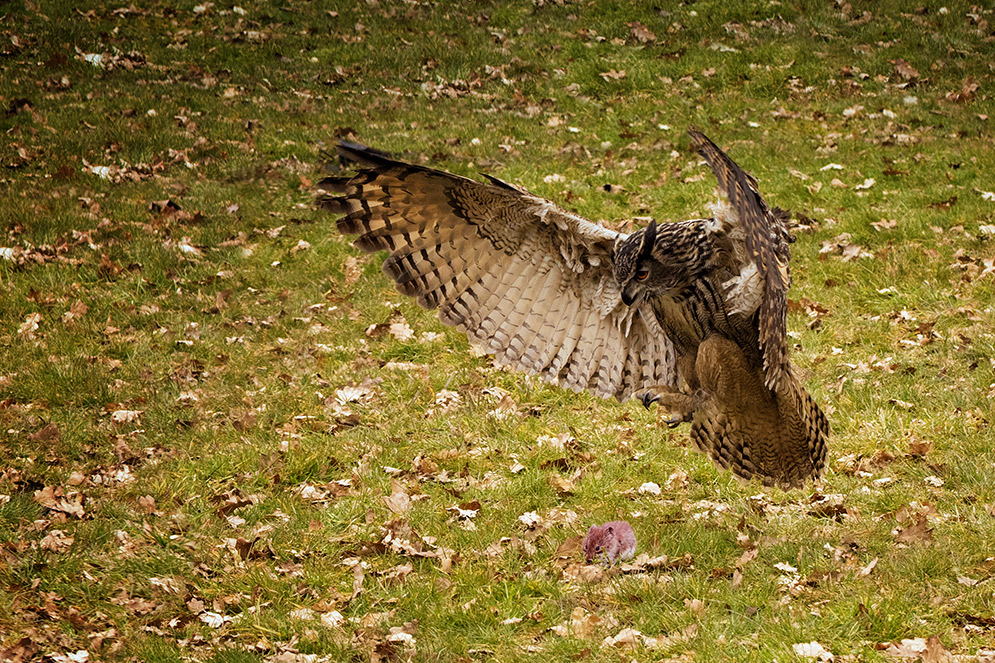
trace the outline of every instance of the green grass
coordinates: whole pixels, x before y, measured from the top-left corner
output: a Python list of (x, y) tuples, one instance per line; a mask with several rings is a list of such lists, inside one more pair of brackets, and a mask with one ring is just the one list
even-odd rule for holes
[[(993, 450), (995, 241), (981, 229), (995, 223), (993, 134), (992, 11), (961, 3), (729, 3), (494, 2), (463, 8), (451, 3), (141, 3), (142, 7), (24, 0), (6, 7), (0, 49), (0, 225), (0, 368), (0, 651), (17, 661), (88, 650), (91, 660), (179, 661), (336, 660), (797, 660), (793, 645), (816, 640), (844, 661), (885, 660), (884, 644), (936, 635), (951, 652), (970, 657), (995, 647)], [(361, 257), (311, 203), (324, 150), (342, 136), (462, 174), (489, 172), (610, 224), (637, 217), (677, 220), (704, 213), (714, 184), (687, 149), (687, 126), (698, 125), (758, 179), (768, 200), (811, 219), (793, 247), (791, 299), (815, 301), (828, 311), (814, 327), (805, 311), (790, 313), (794, 360), (833, 424), (830, 468), (819, 489), (841, 507), (818, 507), (810, 490), (787, 493), (739, 483), (689, 448), (686, 431), (668, 432), (643, 408), (560, 391), (471, 355), (465, 339), (395, 292), (374, 258)], [(630, 519), (642, 551), (694, 564), (583, 583), (555, 551), (594, 522)], [(383, 544), (386, 530), (408, 523), (432, 557), (406, 555)], [(82, 496), (82, 518), (34, 499), (46, 486)], [(662, 640), (658, 649), (602, 647), (625, 627)], [(602, 619), (587, 639), (555, 633), (575, 612)], [(365, 331), (402, 315), (417, 335), (408, 342)], [(847, 261), (824, 248), (845, 232), (871, 256)], [(336, 392), (351, 384), (371, 390), (348, 418), (335, 403)], [(926, 512), (931, 539), (901, 544), (893, 532), (911, 525)], [(494, 418), (494, 387), (508, 391), (521, 416)], [(410, 511), (399, 517), (384, 502), (396, 484), (413, 497)], [(462, 394), (460, 407), (426, 417), (442, 388)], [(339, 626), (291, 616), (300, 607), (345, 619)], [(471, 527), (456, 518), (452, 506), (480, 503)], [(549, 479), (556, 474), (575, 480), (573, 494), (559, 494)], [(547, 523), (529, 532), (518, 517), (533, 510)], [(415, 651), (387, 638), (407, 624)], [(360, 280), (346, 280), (346, 258), (359, 257)], [(656, 36), (646, 44), (632, 34), (637, 20)], [(154, 201), (172, 200), (183, 212), (162, 215)], [(114, 423), (117, 410), (140, 411), (137, 421)], [(573, 440), (561, 449), (538, 440), (562, 434)], [(664, 486), (659, 497), (637, 491), (650, 480)], [(688, 473), (687, 486), (666, 484), (676, 469)], [(931, 442), (926, 455), (909, 455), (910, 443)], [(356, 561), (363, 563), (361, 591), (354, 594)], [(82, 54), (103, 54), (103, 68), (86, 62)], [(919, 75), (902, 77), (899, 57)], [(57, 438), (35, 435), (53, 422)]]

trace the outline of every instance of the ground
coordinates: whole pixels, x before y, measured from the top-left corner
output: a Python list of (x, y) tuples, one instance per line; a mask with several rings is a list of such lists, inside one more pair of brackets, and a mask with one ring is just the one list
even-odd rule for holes
[[(995, 159), (992, 135), (994, 18), (991, 8), (956, 2), (524, 2), (202, 3), (79, 3), (26, 0), (4, 4), (0, 38), (0, 437), (0, 658), (15, 661), (587, 660), (592, 661), (991, 660), (995, 642), (995, 454), (991, 445), (995, 383)], [(714, 183), (683, 134), (697, 125), (756, 177), (769, 202), (791, 210), (797, 223), (789, 320), (793, 359), (833, 425), (829, 468), (822, 483), (788, 493), (739, 482), (688, 447), (686, 429), (668, 430), (636, 402), (617, 403), (557, 390), (471, 353), (465, 338), (395, 292), (374, 258), (360, 255), (313, 204), (314, 184), (339, 166), (326, 152), (341, 137), (465, 175), (490, 172), (614, 228), (705, 215)], [(640, 555), (628, 569), (584, 567), (578, 540), (590, 525), (619, 518), (633, 524)]]

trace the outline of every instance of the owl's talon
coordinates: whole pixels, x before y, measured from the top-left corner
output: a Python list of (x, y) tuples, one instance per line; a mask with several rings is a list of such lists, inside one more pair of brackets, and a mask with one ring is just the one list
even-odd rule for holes
[(658, 408), (658, 422), (666, 423), (669, 428), (673, 428), (692, 419), (694, 406), (691, 396), (680, 392), (666, 385), (653, 387), (637, 395), (637, 397), (648, 410), (652, 404), (656, 403)]
[(688, 419), (681, 413), (670, 411), (665, 411), (661, 409), (658, 416), (658, 421), (665, 423), (671, 429), (676, 427)]

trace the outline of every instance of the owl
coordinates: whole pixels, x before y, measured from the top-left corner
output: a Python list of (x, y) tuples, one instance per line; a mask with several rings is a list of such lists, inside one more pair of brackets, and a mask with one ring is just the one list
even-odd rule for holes
[(565, 388), (623, 400), (636, 396), (647, 408), (656, 405), (668, 426), (690, 423), (690, 439), (719, 466), (744, 479), (789, 488), (820, 477), (826, 464), (828, 420), (800, 381), (789, 359), (786, 325), (790, 233), (787, 213), (769, 207), (759, 193), (757, 183), (699, 130), (689, 130), (691, 145), (704, 159), (717, 179), (719, 196), (708, 218), (650, 225), (626, 235), (591, 222), (513, 184), (485, 175), (486, 183), (393, 159), (378, 151), (346, 141), (338, 144), (338, 155), (359, 168), (351, 177), (329, 177), (319, 184), (318, 206), (339, 216), (336, 227), (365, 252), (388, 252), (382, 268), (400, 291), (428, 309), (436, 309), (441, 322), (459, 329), (497, 361)]

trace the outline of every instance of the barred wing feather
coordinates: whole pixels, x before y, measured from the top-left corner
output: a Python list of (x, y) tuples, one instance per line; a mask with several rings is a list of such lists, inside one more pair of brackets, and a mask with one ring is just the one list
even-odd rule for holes
[(363, 146), (342, 142), (337, 148), (341, 156), (360, 165), (359, 173), (349, 178), (328, 178), (320, 184), (322, 208), (342, 215), (337, 226), (343, 234), (358, 235), (353, 244), (365, 252), (390, 251), (382, 268), (403, 294), (414, 297), (423, 308), (438, 309), (441, 322), (464, 331), (470, 340), (494, 355), (498, 362), (541, 377), (553, 384), (623, 400), (648, 384), (677, 384), (674, 350), (649, 305), (626, 308), (612, 274), (612, 248), (619, 234), (590, 222), (520, 188), (492, 177), (485, 183), (428, 168), (396, 161)]

